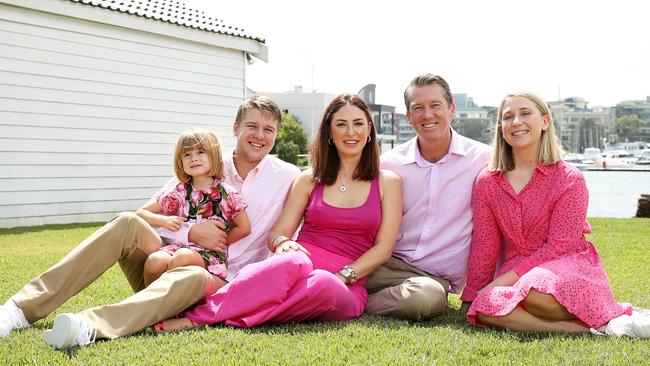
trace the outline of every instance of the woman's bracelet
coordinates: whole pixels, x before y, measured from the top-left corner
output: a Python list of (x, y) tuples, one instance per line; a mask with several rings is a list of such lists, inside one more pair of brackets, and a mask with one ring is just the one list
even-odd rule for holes
[(271, 245), (272, 251), (274, 251), (276, 250), (278, 246), (287, 241), (291, 240), (292, 239), (282, 235), (278, 235), (272, 240)]
[(338, 271), (338, 274), (342, 276), (344, 279), (346, 284), (353, 284), (358, 281), (358, 276), (356, 268), (351, 265), (345, 265), (342, 269)]

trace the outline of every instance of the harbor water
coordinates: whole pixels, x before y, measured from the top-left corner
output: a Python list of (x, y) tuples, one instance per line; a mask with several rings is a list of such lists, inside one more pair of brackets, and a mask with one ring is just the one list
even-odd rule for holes
[(589, 198), (588, 217), (612, 217), (627, 218), (635, 216), (637, 207), (638, 200), (641, 194), (650, 194), (650, 171), (583, 171), (589, 192)]

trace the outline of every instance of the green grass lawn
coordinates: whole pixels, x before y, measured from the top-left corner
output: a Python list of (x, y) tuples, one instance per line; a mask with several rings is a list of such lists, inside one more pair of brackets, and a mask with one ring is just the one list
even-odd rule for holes
[[(249, 330), (236, 329), (219, 326), (163, 335), (144, 333), (121, 339), (104, 342), (66, 352), (55, 351), (41, 340), (42, 331), (50, 327), (56, 313), (28, 328), (0, 340), (0, 365), (109, 364), (140, 365), (179, 364), (366, 364), (517, 365), (524, 364), (635, 365), (650, 364), (650, 341), (580, 335), (528, 334), (478, 329), (468, 325), (461, 315), (452, 310), (434, 320), (423, 322), (409, 322), (380, 317), (365, 316), (356, 321), (265, 326)], [(603, 257), (617, 299), (650, 309), (650, 219), (591, 219), (595, 234), (589, 236)], [(50, 266), (96, 229), (98, 225), (67, 225), (0, 230), (0, 301), (4, 301), (34, 276)], [(91, 286), (62, 306), (57, 312), (76, 312), (87, 307), (118, 301), (128, 296), (131, 290), (116, 265)], [(450, 303), (456, 309), (459, 305), (458, 296), (453, 295)]]

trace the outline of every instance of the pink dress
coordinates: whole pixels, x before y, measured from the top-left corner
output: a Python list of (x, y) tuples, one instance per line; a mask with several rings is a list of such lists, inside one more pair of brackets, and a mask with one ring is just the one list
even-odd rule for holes
[[(232, 220), (246, 209), (247, 205), (236, 190), (219, 179), (215, 179), (209, 187), (204, 189), (196, 189), (190, 184), (179, 183), (171, 189), (159, 191), (154, 197), (161, 208), (163, 216), (178, 216), (187, 222), (196, 223), (207, 220), (219, 221), (223, 223), (226, 231), (232, 229)], [(158, 250), (173, 254), (181, 248), (187, 248), (198, 253), (202, 258), (207, 270), (225, 281), (227, 274), (227, 259), (225, 254), (209, 250), (190, 242), (183, 242), (172, 239), (163, 233), (169, 230), (162, 228), (155, 228), (167, 244)]]
[[(602, 263), (596, 248), (584, 237), (592, 231), (586, 219), (588, 193), (582, 172), (562, 161), (552, 165), (538, 165), (529, 183), (516, 195), (503, 172), (492, 172), (485, 170), (478, 176), (473, 191), (474, 230), (469, 262), (467, 285), (461, 296), (462, 301), (473, 301), (467, 315), (469, 321), (478, 326), (483, 326), (476, 318), (477, 312), (492, 316), (502, 316), (511, 312), (528, 294), (531, 289), (551, 295), (570, 312), (590, 327), (598, 327), (621, 314), (632, 314), (631, 304), (620, 304), (615, 301)], [(495, 278), (513, 269), (520, 278), (513, 286), (500, 286), (478, 292)]]
[(277, 255), (263, 261), (245, 266), (230, 282), (193, 309), (185, 312), (185, 316), (196, 323), (211, 324), (223, 322), (227, 325), (242, 327), (251, 327), (266, 323), (281, 323), (311, 320), (326, 321), (351, 319), (359, 317), (363, 312), (368, 297), (364, 286), (365, 278), (351, 285), (343, 284), (334, 274), (345, 265), (351, 263), (373, 246), (381, 220), (381, 202), (377, 177), (371, 181), (370, 193), (365, 203), (357, 208), (338, 208), (323, 202), (323, 184), (316, 184), (311, 194), (304, 216), (304, 221), (297, 241), (310, 252), (311, 256), (296, 252)]

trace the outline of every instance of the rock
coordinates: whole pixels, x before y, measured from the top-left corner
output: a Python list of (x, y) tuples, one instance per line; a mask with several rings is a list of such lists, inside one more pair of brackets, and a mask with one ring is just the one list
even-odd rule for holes
[(637, 208), (636, 217), (639, 217), (650, 218), (650, 194), (642, 194), (638, 201), (638, 206)]

